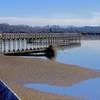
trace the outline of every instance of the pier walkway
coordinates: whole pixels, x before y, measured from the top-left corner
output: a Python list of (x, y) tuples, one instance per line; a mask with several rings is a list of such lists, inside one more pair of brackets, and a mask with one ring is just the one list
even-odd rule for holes
[(5, 55), (13, 54), (26, 53), (43, 52), (41, 51), (47, 50), (45, 49), (51, 45), (55, 47), (60, 46), (69, 45), (77, 43), (80, 43), (81, 35), (77, 33), (0, 33), (0, 52)]

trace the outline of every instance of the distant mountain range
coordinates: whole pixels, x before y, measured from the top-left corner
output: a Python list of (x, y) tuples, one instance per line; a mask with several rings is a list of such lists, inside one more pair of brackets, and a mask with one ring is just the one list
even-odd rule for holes
[(89, 33), (89, 34), (93, 33), (91, 34), (95, 33), (100, 34), (100, 26), (85, 26), (81, 27), (71, 26), (60, 26), (56, 25), (48, 26), (50, 25), (46, 26), (41, 27), (43, 26), (39, 27), (41, 26), (32, 27), (27, 25), (11, 25), (3, 23), (4, 24), (0, 24), (0, 33), (38, 33), (42, 32), (47, 33), (67, 33), (65, 32), (72, 33), (84, 33), (82, 34)]

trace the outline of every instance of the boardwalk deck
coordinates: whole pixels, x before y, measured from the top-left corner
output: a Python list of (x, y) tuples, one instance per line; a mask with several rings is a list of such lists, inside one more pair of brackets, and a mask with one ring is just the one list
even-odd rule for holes
[(23, 53), (21, 54), (25, 53), (36, 52), (40, 52), (46, 49), (49, 45), (53, 45), (54, 47), (64, 45), (69, 45), (77, 43), (80, 43), (81, 35), (77, 33), (33, 33), (35, 34), (31, 33), (30, 34), (26, 33), (3, 33), (1, 34), (0, 35), (0, 52), (3, 54), (16, 54)]

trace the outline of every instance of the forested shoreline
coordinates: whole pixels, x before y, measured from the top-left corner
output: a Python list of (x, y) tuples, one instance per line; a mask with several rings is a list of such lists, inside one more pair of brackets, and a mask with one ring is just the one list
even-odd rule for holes
[(2, 24), (0, 24), (0, 33), (42, 33), (40, 32), (45, 33), (81, 33), (83, 35), (87, 34), (91, 35), (95, 34), (100, 35), (100, 26), (82, 26), (80, 27), (76, 26), (78, 27), (74, 26), (64, 26), (54, 25), (40, 26), (35, 26), (21, 25), (11, 25), (4, 23)]

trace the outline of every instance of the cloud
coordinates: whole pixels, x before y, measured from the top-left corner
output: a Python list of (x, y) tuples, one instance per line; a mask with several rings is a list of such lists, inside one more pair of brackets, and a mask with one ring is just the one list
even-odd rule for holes
[(28, 25), (33, 25), (31, 26), (40, 25), (76, 25), (80, 26), (91, 25), (100, 25), (100, 19), (99, 14), (95, 14), (95, 16), (91, 18), (35, 18), (29, 17), (31, 18), (27, 17), (29, 18), (23, 17), (0, 17), (0, 23), (6, 23), (14, 25), (19, 25), (17, 24), (21, 25), (19, 24), (23, 25), (21, 24)]

